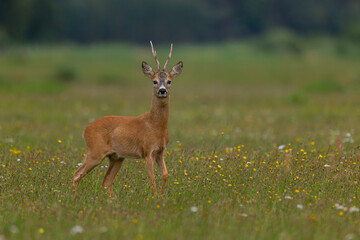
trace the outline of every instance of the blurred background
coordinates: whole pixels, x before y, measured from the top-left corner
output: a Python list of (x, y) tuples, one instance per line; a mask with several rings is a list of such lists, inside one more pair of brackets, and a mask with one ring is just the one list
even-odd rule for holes
[(204, 0), (197, 1), (187, 0), (157, 0), (151, 1), (143, 0), (125, 1), (105, 0), (65, 0), (59, 1), (37, 0), (0, 0), (0, 42), (16, 42), (20, 43), (35, 42), (69, 42), (84, 43), (121, 41), (142, 44), (150, 39), (156, 42), (204, 42), (225, 41), (260, 36), (279, 28), (285, 29), (293, 34), (305, 37), (317, 35), (324, 35), (336, 37), (341, 37), (354, 41), (359, 41), (360, 35), (360, 4), (358, 0), (325, 0), (319, 1), (305, 0), (301, 1), (285, 0)]
[[(184, 72), (173, 84), (171, 121), (172, 139), (188, 142), (189, 146), (206, 145), (226, 145), (246, 143), (267, 147), (306, 138), (313, 140), (322, 137), (332, 144), (340, 136), (355, 132), (359, 128), (360, 56), (360, 2), (356, 0), (301, 0), (153, 0), (116, 1), (112, 0), (0, 0), (0, 134), (2, 143), (37, 144), (53, 142), (57, 148), (55, 139), (65, 139), (73, 145), (84, 147), (81, 137), (82, 129), (91, 121), (104, 115), (139, 115), (149, 109), (151, 96), (151, 83), (143, 74), (140, 66), (142, 59), (155, 66), (148, 40), (154, 42), (161, 64), (165, 61), (171, 43), (175, 43), (170, 66), (181, 60), (184, 62)], [(219, 143), (221, 132), (226, 132)]]

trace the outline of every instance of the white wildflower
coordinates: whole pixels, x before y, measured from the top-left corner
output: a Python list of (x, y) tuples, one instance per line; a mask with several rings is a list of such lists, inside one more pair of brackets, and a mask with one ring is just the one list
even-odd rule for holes
[(359, 212), (359, 208), (355, 207), (350, 207), (349, 211), (350, 213), (355, 212)]
[(17, 226), (15, 225), (11, 225), (10, 228), (10, 232), (15, 234), (19, 232), (19, 230)]
[(345, 240), (351, 240), (355, 238), (355, 235), (351, 233), (349, 235), (348, 233), (345, 237)]
[(278, 150), (282, 150), (287, 146), (285, 145), (280, 145), (278, 148)]
[(5, 142), (10, 143), (14, 143), (15, 142), (13, 138), (7, 138), (6, 140), (5, 138)]
[(284, 199), (292, 199), (292, 197), (287, 195), (287, 196), (284, 197)]
[(83, 227), (79, 225), (75, 225), (70, 231), (70, 234), (73, 235), (78, 234), (83, 232)]
[(239, 215), (243, 217), (247, 217), (249, 216), (245, 213), (241, 213), (243, 214), (241, 214)]
[(337, 203), (336, 202), (335, 207), (337, 210), (342, 210), (347, 211), (347, 208)]
[(331, 166), (327, 164), (325, 164), (324, 167), (328, 167), (327, 168)]
[(354, 141), (353, 137), (352, 137), (351, 133), (346, 133), (344, 140), (344, 143), (353, 143)]
[(193, 206), (190, 208), (191, 212), (195, 212), (194, 213), (198, 211), (198, 207), (194, 206)]
[(303, 209), (304, 208), (302, 204), (297, 204), (297, 208), (299, 209)]

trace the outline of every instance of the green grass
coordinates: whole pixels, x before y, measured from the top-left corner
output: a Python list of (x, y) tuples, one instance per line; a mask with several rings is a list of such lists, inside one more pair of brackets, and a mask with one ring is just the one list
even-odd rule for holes
[[(5, 51), (0, 57), (0, 239), (255, 239), (360, 239), (360, 212), (354, 211), (359, 208), (360, 154), (359, 148), (360, 118), (360, 57), (338, 56), (332, 52), (310, 47), (295, 55), (282, 52), (263, 52), (255, 45), (247, 43), (229, 43), (221, 45), (175, 45), (170, 66), (181, 60), (185, 63), (183, 74), (173, 81), (169, 129), (171, 138), (166, 154), (169, 179), (164, 198), (152, 197), (143, 160), (126, 160), (113, 185), (119, 200), (111, 199), (100, 184), (106, 171), (107, 160), (84, 178), (79, 187), (79, 198), (73, 199), (71, 190), (72, 176), (86, 151), (81, 132), (90, 121), (105, 115), (138, 115), (149, 110), (152, 84), (142, 73), (140, 65), (143, 59), (154, 66), (150, 48), (125, 45), (22, 47)], [(168, 46), (159, 46), (158, 53), (162, 62), (166, 57)], [(81, 234), (70, 231), (76, 226), (82, 226)], [(161, 181), (160, 170), (156, 169), (157, 184)]]

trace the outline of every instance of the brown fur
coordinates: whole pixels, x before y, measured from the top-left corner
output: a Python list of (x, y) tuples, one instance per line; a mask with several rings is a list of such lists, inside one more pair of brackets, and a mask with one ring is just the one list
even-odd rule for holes
[[(108, 157), (110, 162), (109, 167), (103, 179), (102, 185), (107, 188), (108, 192), (115, 197), (112, 186), (116, 175), (120, 168), (125, 158), (144, 158), (146, 163), (146, 167), (153, 193), (157, 192), (154, 174), (153, 165), (154, 161), (158, 164), (163, 176), (161, 195), (163, 192), (168, 178), (168, 174), (164, 160), (163, 153), (169, 141), (168, 122), (170, 98), (170, 86), (167, 82), (172, 80), (181, 73), (183, 65), (181, 61), (168, 72), (154, 72), (148, 64), (143, 62), (142, 66), (144, 74), (159, 83), (154, 85), (152, 100), (150, 111), (141, 115), (136, 117), (120, 116), (106, 116), (96, 120), (88, 125), (85, 129), (83, 134), (87, 148), (87, 154), (83, 163), (77, 170), (74, 175), (73, 184), (75, 194), (79, 183), (83, 177), (95, 167), (100, 164), (105, 157)], [(165, 85), (167, 93), (166, 97), (159, 97), (160, 82)], [(158, 75), (163, 75), (160, 79)], [(166, 78), (163, 77), (165, 73)]]

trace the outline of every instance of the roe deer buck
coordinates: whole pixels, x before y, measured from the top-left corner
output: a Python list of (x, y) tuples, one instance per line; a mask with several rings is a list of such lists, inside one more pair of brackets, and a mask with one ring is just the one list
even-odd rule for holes
[(157, 58), (152, 42), (150, 41), (153, 56), (157, 64), (157, 73), (146, 62), (142, 61), (142, 67), (143, 73), (153, 81), (153, 88), (152, 101), (150, 111), (141, 115), (136, 117), (122, 116), (105, 116), (89, 124), (85, 129), (83, 134), (87, 147), (87, 154), (83, 163), (74, 174), (73, 183), (74, 193), (76, 194), (77, 188), (80, 181), (83, 177), (95, 167), (100, 164), (105, 157), (109, 157), (109, 166), (102, 182), (102, 186), (107, 188), (110, 195), (116, 197), (113, 191), (112, 185), (116, 175), (120, 168), (125, 158), (145, 158), (147, 173), (151, 184), (151, 188), (153, 193), (157, 192), (154, 174), (153, 165), (154, 161), (157, 163), (161, 170), (163, 177), (161, 191), (161, 195), (163, 193), (168, 176), (163, 154), (165, 148), (169, 141), (168, 123), (169, 111), (171, 81), (182, 72), (183, 64), (180, 60), (169, 72), (166, 72), (166, 68), (171, 56), (173, 46), (171, 43), (170, 53), (162, 71), (160, 71), (160, 64)]

